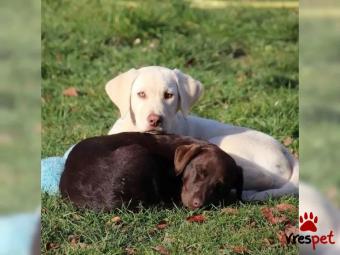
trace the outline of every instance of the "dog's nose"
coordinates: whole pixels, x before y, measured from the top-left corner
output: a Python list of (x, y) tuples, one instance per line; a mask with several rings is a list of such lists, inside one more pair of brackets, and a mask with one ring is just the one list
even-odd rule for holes
[(194, 208), (196, 209), (202, 206), (202, 203), (200, 199), (196, 198), (194, 198), (192, 202), (193, 209)]
[(162, 117), (156, 114), (150, 114), (147, 119), (149, 123), (150, 126), (154, 127), (158, 127), (162, 122)]

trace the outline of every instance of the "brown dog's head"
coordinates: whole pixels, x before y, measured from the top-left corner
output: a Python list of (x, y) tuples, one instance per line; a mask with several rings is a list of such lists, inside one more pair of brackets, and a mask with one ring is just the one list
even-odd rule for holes
[(182, 174), (183, 186), (182, 185), (181, 199), (183, 204), (190, 209), (196, 209), (214, 202), (223, 201), (221, 200), (226, 199), (230, 191), (234, 187), (237, 191), (238, 198), (240, 198), (242, 190), (243, 182), (242, 169), (236, 165), (235, 161), (230, 156), (215, 145), (211, 144), (190, 144), (177, 147), (175, 154), (175, 170), (177, 175)]

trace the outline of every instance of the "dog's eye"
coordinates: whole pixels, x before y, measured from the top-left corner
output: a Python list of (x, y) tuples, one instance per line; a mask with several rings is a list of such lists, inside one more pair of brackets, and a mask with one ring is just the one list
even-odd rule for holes
[(165, 92), (164, 95), (164, 96), (165, 99), (169, 99), (173, 97), (173, 94), (169, 92)]
[(143, 92), (138, 92), (137, 95), (141, 98), (145, 98), (146, 96), (145, 92), (141, 91)]

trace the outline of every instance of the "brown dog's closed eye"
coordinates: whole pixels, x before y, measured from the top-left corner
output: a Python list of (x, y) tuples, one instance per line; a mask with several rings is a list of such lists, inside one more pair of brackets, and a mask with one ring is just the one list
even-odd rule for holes
[(174, 162), (175, 168), (175, 172), (177, 176), (181, 174), (189, 162), (197, 155), (202, 151), (202, 148), (200, 144), (194, 144), (196, 143), (188, 145), (183, 145), (178, 147), (175, 152), (175, 157)]

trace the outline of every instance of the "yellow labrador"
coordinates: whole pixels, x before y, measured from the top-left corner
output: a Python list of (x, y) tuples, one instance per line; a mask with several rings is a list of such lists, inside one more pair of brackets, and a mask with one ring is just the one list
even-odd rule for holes
[(121, 115), (108, 133), (113, 134), (128, 131), (143, 131), (160, 130), (170, 133), (190, 136), (212, 142), (231, 155), (244, 170), (244, 186), (245, 190), (242, 195), (244, 200), (264, 200), (270, 197), (278, 197), (291, 194), (298, 195), (299, 167), (298, 161), (275, 139), (261, 132), (247, 128), (230, 125), (207, 119), (188, 115), (191, 107), (198, 99), (202, 92), (202, 86), (200, 82), (176, 69), (174, 70), (158, 66), (149, 66), (138, 69), (132, 69), (115, 77), (106, 84), (106, 91), (112, 101), (119, 109)]

